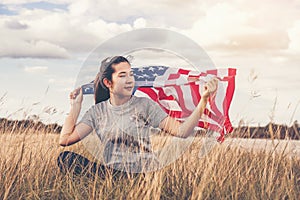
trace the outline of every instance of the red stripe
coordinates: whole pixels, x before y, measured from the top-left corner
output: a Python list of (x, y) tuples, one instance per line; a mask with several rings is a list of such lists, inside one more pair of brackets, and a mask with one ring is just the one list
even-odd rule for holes
[(217, 70), (215, 69), (213, 70), (207, 70), (207, 74), (209, 74), (217, 76)]
[(182, 87), (180, 86), (173, 86), (175, 89), (178, 96), (178, 97), (177, 101), (182, 110), (182, 115), (181, 117), (187, 117), (193, 112), (189, 110), (186, 107), (184, 101), (185, 103), (184, 95), (183, 97)]
[(197, 105), (199, 102), (201, 98), (199, 90), (199, 85), (196, 85), (194, 82), (189, 84), (190, 86), (191, 93), (192, 95), (192, 99), (194, 103), (194, 105)]
[(157, 102), (158, 98), (158, 94), (157, 96), (156, 92), (154, 92), (152, 88), (148, 87), (140, 87), (136, 90), (138, 90), (148, 95), (153, 101)]
[(181, 74), (188, 75), (191, 70), (179, 69), (178, 72), (178, 74)]
[[(226, 120), (224, 125), (227, 132), (232, 132), (233, 129), (229, 118), (229, 113), (228, 113), (232, 99), (234, 93), (235, 85), (235, 78), (233, 77), (229, 80), (228, 81), (228, 85), (226, 91), (226, 95), (225, 100), (223, 104), (224, 115), (226, 116)], [(234, 73), (235, 75), (235, 70), (233, 70), (229, 73)]]
[(215, 115), (219, 116), (223, 116), (225, 114), (221, 113), (221, 112), (218, 108), (216, 104), (215, 97), (216, 96), (213, 96), (209, 98), (209, 101), (210, 107), (213, 113), (214, 111)]
[(221, 115), (216, 115), (206, 108), (205, 107), (204, 114), (206, 115), (211, 119), (217, 123), (220, 124), (224, 124), (224, 123), (226, 119), (227, 118), (222, 115), (220, 116)]

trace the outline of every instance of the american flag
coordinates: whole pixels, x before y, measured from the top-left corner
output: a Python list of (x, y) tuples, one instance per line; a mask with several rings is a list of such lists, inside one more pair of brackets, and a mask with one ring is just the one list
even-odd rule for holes
[[(203, 89), (203, 85), (209, 80), (215, 76), (219, 79), (217, 92), (211, 97), (210, 97), (206, 108), (198, 124), (198, 127), (215, 131), (221, 134), (216, 138), (220, 142), (224, 141), (225, 134), (232, 132), (233, 129), (229, 117), (229, 110), (235, 88), (235, 81), (236, 69), (232, 68), (208, 70), (204, 72), (200, 72), (178, 68), (162, 66), (148, 66), (146, 67), (132, 68), (135, 79), (135, 83), (134, 96), (140, 96), (147, 97), (159, 104), (166, 113), (180, 121), (184, 121), (195, 109), (201, 98), (201, 94)], [(93, 92), (90, 87), (83, 88), (90, 93)], [(90, 83), (86, 85), (92, 86)]]

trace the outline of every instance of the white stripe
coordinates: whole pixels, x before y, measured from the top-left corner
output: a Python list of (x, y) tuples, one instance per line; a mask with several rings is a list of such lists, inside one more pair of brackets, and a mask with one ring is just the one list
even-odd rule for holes
[(199, 79), (200, 83), (204, 83), (203, 82), (205, 83), (209, 81), (215, 77), (217, 76), (210, 74), (207, 75), (198, 77), (200, 78)]
[(141, 97), (146, 97), (151, 99), (147, 94), (141, 91), (137, 90), (136, 90), (134, 94), (134, 96)]
[(180, 88), (183, 94), (183, 97), (185, 106), (188, 110), (192, 112), (195, 108), (196, 106), (193, 101), (194, 96), (193, 95), (191, 89), (189, 85), (183, 85), (185, 86), (181, 86)]
[[(184, 106), (190, 111), (193, 111), (195, 108), (195, 106), (192, 99), (191, 91), (190, 86), (181, 86), (180, 89), (183, 93), (184, 102)], [(162, 88), (165, 94), (169, 96), (170, 95), (171, 95), (175, 98), (178, 103), (179, 101), (179, 96), (175, 88), (173, 87), (164, 87)], [(183, 88), (185, 89), (182, 89)]]
[(223, 114), (224, 114), (223, 105), (223, 104), (226, 99), (226, 89), (228, 85), (228, 82), (219, 81), (218, 83), (218, 87), (216, 92), (215, 103), (219, 111)]
[(187, 74), (190, 76), (198, 76), (202, 73), (201, 72), (193, 71), (191, 71)]
[(221, 68), (223, 69), (218, 69), (217, 72), (217, 76), (221, 78), (227, 77), (228, 75), (228, 69)]
[(178, 72), (178, 69), (172, 68), (168, 68), (163, 75), (156, 77), (153, 84), (154, 86), (155, 87), (164, 86), (166, 81), (168, 81), (170, 74), (174, 74)]
[(214, 120), (212, 119), (207, 115), (203, 114), (201, 118), (201, 121), (207, 122), (218, 126), (221, 127), (221, 125)]
[(172, 95), (178, 102), (178, 95), (174, 87), (162, 87), (162, 89), (167, 96)]
[(176, 101), (172, 100), (161, 100), (159, 101), (161, 104), (162, 105), (169, 110), (175, 111), (179, 111), (182, 112), (182, 110)]
[(188, 76), (186, 75), (180, 74), (179, 78), (176, 79), (176, 85), (183, 85), (188, 83)]

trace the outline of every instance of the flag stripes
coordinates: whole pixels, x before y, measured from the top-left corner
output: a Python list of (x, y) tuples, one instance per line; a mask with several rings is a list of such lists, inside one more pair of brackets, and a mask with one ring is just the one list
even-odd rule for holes
[[(208, 104), (201, 119), (198, 124), (199, 127), (216, 131), (220, 133), (220, 135), (217, 139), (222, 142), (226, 133), (232, 132), (232, 127), (229, 116), (229, 110), (233, 95), (234, 94), (236, 69), (232, 68), (208, 70), (205, 72), (199, 72), (183, 69), (179, 69), (160, 66), (153, 66), (149, 67), (143, 67), (143, 69), (137, 68), (133, 68), (134, 74), (138, 69), (148, 76), (144, 76), (141, 74), (135, 76), (136, 80), (137, 90), (135, 93), (136, 96), (146, 96), (159, 104), (166, 113), (180, 121), (184, 121), (193, 111), (195, 109), (201, 98), (202, 88), (204, 84), (212, 78), (215, 77), (219, 78), (218, 88), (214, 96), (210, 97)], [(142, 85), (147, 82), (146, 86)]]

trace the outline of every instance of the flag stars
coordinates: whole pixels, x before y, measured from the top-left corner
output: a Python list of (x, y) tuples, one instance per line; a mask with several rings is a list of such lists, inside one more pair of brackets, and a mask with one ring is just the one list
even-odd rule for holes
[(151, 66), (151, 68), (150, 66), (148, 70), (154, 72), (155, 70), (155, 68)]
[(145, 77), (142, 75), (137, 75), (137, 77), (136, 75), (137, 79), (143, 79)]
[(158, 70), (165, 70), (165, 68), (161, 66), (160, 67), (159, 65)]
[(138, 71), (143, 73), (145, 69), (143, 68), (138, 68)]

